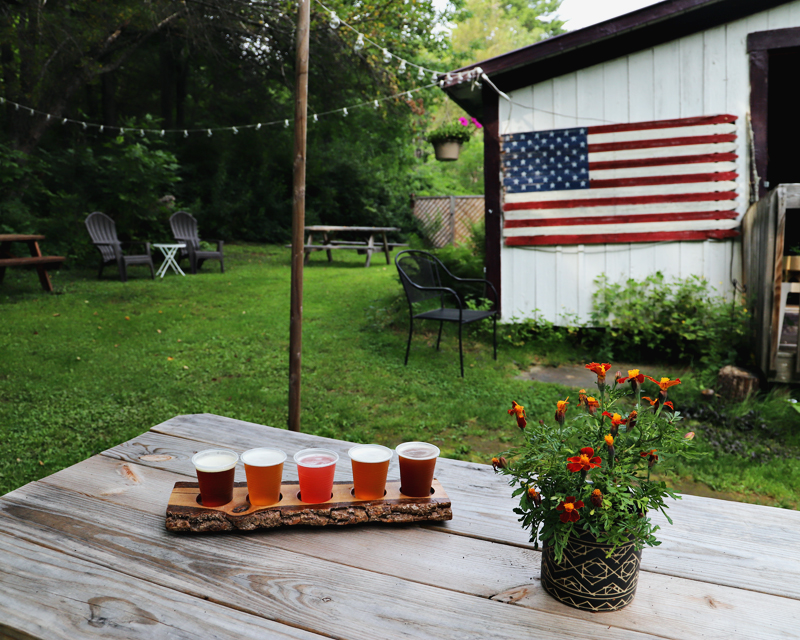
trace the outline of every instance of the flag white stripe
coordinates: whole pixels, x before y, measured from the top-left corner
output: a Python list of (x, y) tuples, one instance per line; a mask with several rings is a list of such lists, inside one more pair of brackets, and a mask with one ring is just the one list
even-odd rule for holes
[(541, 219), (606, 216), (615, 215), (683, 213), (687, 211), (698, 212), (730, 211), (736, 209), (736, 200), (725, 201), (665, 203), (638, 205), (627, 205), (588, 207), (581, 207), (566, 209), (525, 209), (508, 211), (504, 211), (504, 219), (509, 220)]
[(633, 223), (594, 225), (537, 227), (520, 227), (504, 229), (504, 237), (563, 235), (581, 235), (627, 233), (642, 233), (664, 231), (689, 231), (719, 229), (736, 229), (740, 224), (738, 220), (731, 220), (707, 220), (667, 221), (647, 223)]
[(720, 123), (711, 125), (676, 127), (665, 129), (649, 129), (597, 134), (588, 134), (588, 144), (593, 144), (647, 140), (696, 136), (718, 135), (736, 133), (736, 125), (728, 123)]
[(533, 202), (554, 201), (553, 208), (559, 207), (558, 201), (626, 197), (705, 193), (709, 193), (725, 191), (736, 191), (737, 182), (726, 182), (687, 183), (596, 189), (581, 189), (557, 191), (532, 191), (520, 193), (506, 194), (506, 202)]
[(684, 145), (672, 147), (662, 147), (599, 152), (588, 153), (588, 163), (609, 161), (672, 157), (692, 155), (703, 155), (707, 154), (736, 152), (737, 146), (735, 141), (728, 143), (716, 143), (693, 145)]
[(736, 171), (737, 167), (734, 162), (711, 162), (691, 164), (671, 165), (648, 167), (635, 167), (619, 169), (592, 170), (590, 174), (591, 180), (621, 179), (639, 177), (687, 175), (706, 173), (715, 173)]

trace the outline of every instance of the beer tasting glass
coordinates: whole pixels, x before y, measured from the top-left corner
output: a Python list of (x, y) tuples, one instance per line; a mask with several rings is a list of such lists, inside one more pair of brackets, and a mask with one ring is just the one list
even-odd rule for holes
[(239, 457), (236, 452), (225, 449), (211, 449), (198, 452), (191, 458), (196, 470), (200, 490), (202, 506), (215, 507), (222, 506), (230, 502), (233, 497), (233, 491), (235, 467)]
[(400, 490), (402, 494), (411, 497), (427, 497), (431, 495), (432, 482), (434, 475), (436, 460), (440, 453), (439, 448), (434, 445), (423, 442), (409, 442), (400, 444), (396, 448), (399, 460), (401, 485)]
[(356, 445), (347, 452), (351, 460), (354, 485), (354, 497), (360, 500), (373, 500), (384, 499), (386, 481), (389, 465), (392, 455), (392, 449), (379, 445), (374, 444), (370, 445)]
[(264, 447), (247, 450), (241, 456), (245, 469), (250, 503), (254, 506), (268, 506), (280, 502), (280, 493), (282, 478), (283, 464), (287, 457), (284, 451), (273, 448)]
[(299, 451), (293, 457), (297, 465), (300, 490), (300, 498), (302, 502), (314, 504), (327, 502), (331, 499), (335, 467), (339, 457), (336, 452), (321, 448), (312, 448)]

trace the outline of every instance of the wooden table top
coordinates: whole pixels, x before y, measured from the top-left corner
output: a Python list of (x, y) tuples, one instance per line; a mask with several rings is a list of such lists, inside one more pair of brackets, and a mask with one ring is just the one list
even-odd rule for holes
[[(0, 498), (0, 637), (51, 638), (338, 638), (371, 640), (396, 638), (477, 639), (683, 639), (714, 638), (735, 639), (800, 638), (800, 512), (689, 496), (669, 508), (676, 525), (663, 524), (660, 547), (644, 549), (637, 596), (629, 607), (615, 613), (585, 613), (556, 602), (540, 588), (540, 556), (517, 523), (509, 486), (486, 465), (439, 459), (436, 475), (452, 500), (453, 520), (443, 523), (283, 529), (214, 534), (174, 534), (165, 530), (165, 509), (175, 481), (194, 480), (191, 455), (210, 446), (225, 446), (241, 452), (255, 446), (277, 446), (290, 454), (284, 468), (284, 481), (297, 479), (292, 454), (311, 445), (332, 448), (342, 456), (336, 474), (338, 481), (352, 478), (345, 453), (351, 444), (207, 414), (174, 417), (136, 438)], [(389, 472), (390, 479), (399, 476), (395, 458)], [(245, 480), (243, 470), (237, 467), (237, 480)]]
[(45, 239), (44, 235), (16, 234), (0, 234), (0, 242), (20, 242), (39, 241)]
[(305, 231), (320, 231), (324, 232), (333, 231), (351, 231), (368, 233), (397, 232), (401, 231), (401, 228), (395, 227), (373, 227), (351, 226), (336, 226), (314, 225), (309, 226), (305, 226)]

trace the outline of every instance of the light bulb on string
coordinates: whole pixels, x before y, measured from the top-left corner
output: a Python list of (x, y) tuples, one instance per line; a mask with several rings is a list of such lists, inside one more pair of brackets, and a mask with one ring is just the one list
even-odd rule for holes
[(15, 104), (15, 110), (19, 110), (20, 105), (16, 103)]
[(421, 67), (420, 66), (417, 77), (420, 81), (424, 80), (425, 76), (425, 72), (423, 68)]
[(32, 117), (35, 113), (36, 112), (32, 109), (29, 109), (29, 112)]
[(51, 114), (47, 114), (47, 116), (46, 120), (49, 121), (51, 118)]
[(143, 129), (140, 129), (140, 137), (145, 137), (145, 133)]
[(377, 109), (379, 108), (379, 104), (378, 100), (374, 100), (374, 108)]
[(81, 124), (84, 131), (85, 130), (87, 129), (87, 125), (86, 122), (82, 122)]
[(388, 50), (384, 48), (382, 51), (383, 59), (384, 63), (388, 63), (391, 62), (392, 56), (392, 55)]
[(354, 52), (358, 52), (362, 50), (364, 46), (364, 35), (359, 33), (358, 37), (354, 45)]
[(184, 138), (188, 138), (188, 134), (189, 135), (187, 130), (184, 130), (183, 135)]
[(339, 28), (341, 22), (336, 13), (335, 12), (331, 12), (330, 24), (330, 28), (335, 30)]
[[(104, 129), (104, 125), (100, 125), (99, 129), (99, 133), (103, 133)], [(48, 118), (49, 120), (49, 117)]]
[(165, 130), (161, 130), (159, 135), (163, 138), (165, 134)]
[(211, 137), (212, 136), (212, 132), (210, 128), (208, 130), (207, 128), (207, 133), (208, 137)]
[(238, 134), (239, 132), (237, 128), (238, 127), (232, 127), (232, 131), (234, 135)]
[(313, 122), (317, 123), (318, 122), (318, 118), (317, 114), (314, 114), (313, 117)]
[(348, 112), (347, 108), (343, 108), (343, 116), (346, 117), (348, 116)]
[(289, 123), (288, 119), (285, 119), (284, 122), (284, 128), (288, 128), (289, 127)]
[(410, 91), (409, 90), (406, 94), (407, 99), (410, 101), (413, 99)]
[(66, 124), (67, 120), (67, 118), (63, 118), (61, 124)]
[(438, 76), (437, 72), (433, 71), (431, 75), (431, 79), (433, 82), (437, 82), (439, 76)]
[(262, 125), (261, 123), (258, 123), (255, 128), (256, 130), (260, 130), (260, 129)]
[(406, 62), (405, 60), (401, 60), (400, 64), (398, 67), (398, 73), (405, 73), (406, 69)]

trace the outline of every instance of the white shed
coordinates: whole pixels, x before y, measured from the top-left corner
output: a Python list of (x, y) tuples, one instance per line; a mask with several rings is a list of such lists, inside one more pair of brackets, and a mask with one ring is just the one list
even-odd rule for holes
[[(721, 295), (733, 295), (735, 281), (742, 281), (741, 220), (749, 205), (779, 183), (800, 182), (800, 118), (796, 118), (797, 73), (800, 68), (800, 0), (669, 0), (584, 29), (564, 34), (452, 72), (442, 86), (449, 96), (484, 123), (487, 245), (487, 276), (500, 291), (503, 320), (538, 316), (558, 324), (589, 319), (594, 278), (604, 272), (610, 280), (640, 279), (658, 270), (669, 276), (704, 275)], [(557, 145), (543, 156), (542, 137), (564, 136), (565, 168), (562, 172)], [(534, 161), (547, 168), (547, 176), (534, 175)]]

